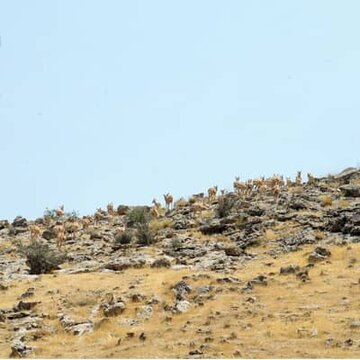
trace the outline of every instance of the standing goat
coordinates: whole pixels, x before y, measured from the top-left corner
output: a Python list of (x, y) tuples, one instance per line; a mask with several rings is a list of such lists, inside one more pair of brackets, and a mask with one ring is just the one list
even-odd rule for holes
[(38, 236), (39, 236), (41, 232), (41, 228), (37, 225), (33, 224), (34, 225), (30, 225), (30, 235), (31, 239), (33, 239)]
[(166, 207), (169, 211), (172, 207), (173, 201), (173, 196), (168, 193), (163, 195), (164, 196), (165, 204), (166, 202)]
[(218, 190), (218, 186), (215, 186), (208, 189), (208, 195), (209, 201), (215, 200), (216, 199), (216, 195)]
[(64, 205), (60, 206), (59, 208), (55, 209), (56, 216), (58, 217), (62, 217), (64, 214)]

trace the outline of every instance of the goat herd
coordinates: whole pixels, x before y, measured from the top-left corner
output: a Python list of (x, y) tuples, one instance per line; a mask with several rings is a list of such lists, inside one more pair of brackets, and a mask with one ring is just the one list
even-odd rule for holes
[[(86, 229), (93, 225), (97, 225), (100, 221), (111, 220), (120, 214), (118, 210), (115, 210), (113, 204), (109, 203), (106, 211), (98, 208), (93, 216), (84, 216), (80, 219), (74, 216), (65, 216), (64, 206), (57, 208), (54, 212), (54, 216), (50, 217), (46, 216), (40, 221), (30, 225), (30, 238), (34, 239), (42, 234), (43, 230), (42, 225), (51, 230), (56, 240), (56, 245), (61, 248), (68, 236), (73, 237), (78, 231)], [(299, 171), (294, 181), (287, 177), (285, 181), (283, 176), (277, 175), (268, 178), (262, 177), (241, 182), (239, 177), (235, 177), (235, 181), (233, 182), (234, 196), (241, 197), (249, 196), (253, 194), (260, 194), (269, 193), (277, 198), (282, 190), (286, 190), (292, 187), (303, 186), (301, 171)], [(208, 189), (208, 197), (206, 198), (203, 193), (193, 195), (194, 201), (191, 202), (192, 211), (196, 212), (209, 209), (208, 203), (216, 200), (218, 189), (219, 187), (215, 186)], [(158, 218), (161, 214), (162, 204), (155, 199), (153, 199), (150, 213), (154, 218)], [(164, 196), (166, 210), (171, 210), (174, 206), (174, 200), (172, 195), (167, 192)], [(307, 186), (315, 185), (317, 179), (310, 174), (307, 174)], [(125, 225), (116, 228), (120, 232), (125, 231)], [(226, 190), (221, 190), (221, 196), (226, 195)], [(180, 206), (180, 199), (175, 205)], [(182, 200), (182, 203), (188, 204), (185, 200)]]

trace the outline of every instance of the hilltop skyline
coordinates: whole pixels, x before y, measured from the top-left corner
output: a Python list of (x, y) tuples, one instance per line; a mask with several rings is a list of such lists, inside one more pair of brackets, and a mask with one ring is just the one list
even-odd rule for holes
[(45, 1), (17, 2), (4, 0), (0, 4), (0, 100), (2, 176), (0, 182), (0, 218), (12, 219), (19, 214), (33, 219), (42, 215), (46, 208), (52, 209), (64, 204), (67, 211), (77, 210), (81, 214), (91, 213), (111, 200), (115, 204), (150, 204), (154, 197), (163, 202), (162, 194), (169, 192), (176, 198), (206, 191), (209, 186), (231, 189), (235, 175), (244, 179), (281, 174), (294, 178), (298, 170), (323, 176), (360, 164), (358, 140), (360, 111), (358, 93), (360, 81), (358, 36), (360, 28), (357, 18), (360, 6), (355, 0), (344, 3), (323, 1), (311, 2), (263, 1), (241, 2), (236, 1), (154, 2)]

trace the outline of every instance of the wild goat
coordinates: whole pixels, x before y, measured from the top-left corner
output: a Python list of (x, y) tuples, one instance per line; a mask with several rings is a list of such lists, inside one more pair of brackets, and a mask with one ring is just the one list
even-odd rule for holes
[(313, 176), (309, 173), (307, 175), (308, 178), (307, 183), (310, 187), (311, 186), (315, 185), (315, 177)]
[(280, 193), (280, 184), (276, 183), (273, 188), (272, 190), (276, 198), (278, 198)]
[(301, 186), (302, 184), (302, 176), (301, 171), (299, 171), (298, 170), (297, 175), (295, 180), (296, 186)]
[(66, 232), (71, 234), (71, 238), (73, 239), (76, 233), (77, 232), (81, 230), (81, 226), (79, 222), (75, 221), (71, 221), (65, 224), (65, 228)]
[(110, 216), (114, 216), (116, 213), (114, 209), (113, 203), (108, 203), (107, 206), (107, 211)]
[(59, 208), (55, 209), (56, 216), (58, 217), (62, 217), (64, 214), (64, 205), (60, 206)]
[(233, 187), (235, 192), (239, 195), (243, 192), (243, 194), (246, 190), (246, 184), (240, 181), (240, 177), (238, 175), (236, 178), (235, 176), (235, 181), (233, 183)]
[(55, 226), (53, 228), (53, 232), (56, 238), (56, 243), (58, 247), (61, 247), (65, 241), (66, 238), (65, 233), (65, 229), (64, 225), (59, 222), (57, 222)]
[(91, 223), (91, 219), (87, 216), (83, 216), (82, 221), (82, 225), (83, 229), (87, 229), (90, 225)]
[(61, 232), (59, 232), (56, 236), (56, 244), (58, 248), (59, 246), (59, 248), (63, 245), (64, 245), (66, 238), (65, 232), (63, 231)]
[(34, 225), (30, 225), (30, 235), (31, 239), (33, 239), (38, 236), (39, 236), (41, 232), (41, 228), (37, 225), (33, 224)]
[(294, 186), (294, 183), (289, 176), (288, 178), (287, 176), (286, 181), (286, 187), (289, 188)]
[(156, 218), (160, 216), (161, 204), (154, 198), (152, 201), (153, 206), (152, 206), (150, 210), (150, 214), (154, 217), (156, 217)]
[(102, 208), (98, 208), (95, 213), (94, 216), (95, 224), (96, 224), (100, 221), (104, 219), (104, 215), (102, 210), (100, 209)]
[(150, 213), (152, 217), (158, 218), (160, 215), (158, 208), (155, 205), (150, 208)]
[(152, 203), (159, 211), (161, 208), (161, 203), (157, 202), (158, 201), (154, 198), (152, 201)]
[(200, 212), (204, 210), (208, 210), (209, 208), (209, 206), (201, 202), (196, 202), (191, 205), (191, 211), (195, 213)]
[(165, 204), (166, 202), (166, 207), (169, 211), (172, 207), (173, 201), (173, 196), (168, 193), (163, 195), (164, 196)]
[(216, 199), (216, 195), (218, 190), (218, 188), (219, 187), (215, 186), (208, 189), (208, 195), (209, 201), (215, 200)]

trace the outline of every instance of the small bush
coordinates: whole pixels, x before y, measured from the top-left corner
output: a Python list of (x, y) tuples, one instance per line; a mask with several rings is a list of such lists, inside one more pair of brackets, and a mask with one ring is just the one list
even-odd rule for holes
[(314, 236), (315, 234), (315, 239), (318, 240), (322, 240), (326, 238), (326, 234), (322, 231), (319, 230), (315, 231)]
[(127, 213), (127, 226), (133, 226), (136, 230), (135, 234), (139, 245), (146, 246), (150, 245), (154, 243), (154, 239), (153, 232), (150, 227), (151, 216), (148, 208), (144, 207), (135, 207)]
[(115, 244), (118, 245), (126, 245), (131, 243), (133, 239), (134, 235), (133, 231), (132, 231), (127, 230), (119, 234), (115, 237)]
[(321, 204), (323, 207), (332, 206), (333, 202), (333, 200), (331, 196), (332, 195), (323, 195), (319, 197)]
[(265, 240), (270, 241), (278, 240), (277, 239), (278, 237), (274, 231), (270, 229), (266, 229), (264, 235)]
[(138, 240), (138, 244), (144, 246), (148, 246), (154, 243), (154, 238), (153, 233), (150, 228), (149, 225), (149, 223), (143, 223), (145, 224), (139, 223), (141, 224), (137, 224), (136, 228), (137, 230), (136, 235)]
[(180, 198), (180, 199), (176, 201), (175, 206), (176, 209), (179, 209), (184, 207), (187, 206), (188, 202), (183, 198)]
[(24, 246), (19, 242), (18, 247), (20, 253), (27, 257), (26, 264), (30, 267), (29, 274), (39, 274), (48, 273), (54, 270), (59, 269), (59, 265), (65, 261), (65, 255), (61, 254), (50, 249), (49, 244), (43, 244), (38, 241), (32, 241), (28, 246)]
[(235, 204), (235, 199), (228, 196), (224, 196), (219, 198), (218, 203), (216, 210), (218, 217), (222, 218), (228, 216), (231, 212)]
[(183, 245), (180, 239), (176, 237), (174, 239), (173, 237), (170, 243), (170, 245), (171, 249), (175, 251), (180, 249), (184, 246)]
[(171, 226), (172, 222), (170, 219), (155, 219), (151, 221), (149, 226), (152, 231), (156, 232), (163, 229), (168, 228)]
[(151, 216), (147, 208), (145, 207), (136, 207), (127, 212), (127, 222), (129, 226), (133, 226), (139, 224), (145, 224), (150, 222)]

